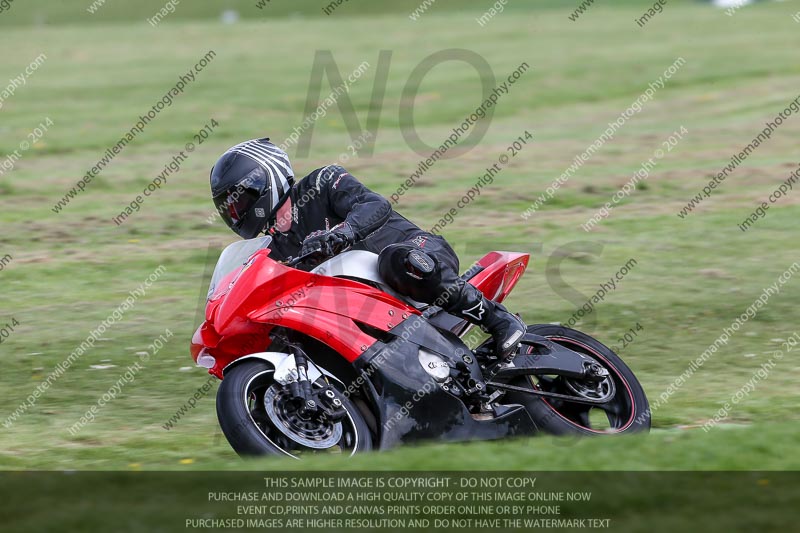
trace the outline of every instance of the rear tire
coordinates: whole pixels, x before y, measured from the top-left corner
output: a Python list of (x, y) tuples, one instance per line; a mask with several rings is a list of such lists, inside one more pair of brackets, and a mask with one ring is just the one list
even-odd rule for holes
[[(543, 336), (568, 348), (589, 356), (608, 370), (616, 390), (612, 400), (600, 407), (561, 401), (519, 392), (508, 392), (506, 397), (510, 402), (522, 404), (530, 414), (540, 431), (555, 435), (592, 435), (649, 432), (651, 422), (649, 405), (643, 389), (633, 373), (617, 354), (595, 339), (576, 330), (557, 325), (542, 324), (528, 327), (527, 332)], [(550, 380), (546, 377), (541, 379), (531, 376), (522, 376), (510, 382), (512, 385), (562, 393), (575, 393), (566, 385), (565, 378), (561, 377)], [(597, 428), (591, 419), (602, 421), (604, 414), (609, 425)], [(603, 413), (591, 413), (601, 408)]]
[[(350, 456), (372, 449), (372, 436), (361, 413), (351, 401), (340, 391), (335, 392), (347, 414), (340, 422), (303, 420), (281, 411), (282, 417), (276, 414), (282, 407), (281, 386), (273, 380), (274, 368), (264, 361), (245, 361), (227, 371), (218, 390), (216, 403), (218, 419), (222, 430), (233, 449), (241, 456), (266, 455), (278, 455), (296, 458), (311, 453), (339, 453)], [(302, 441), (310, 442), (316, 438), (322, 441), (321, 447), (303, 446)], [(271, 405), (272, 414), (265, 408), (268, 401)], [(295, 429), (295, 438), (290, 436)], [(296, 426), (291, 423), (297, 420)]]

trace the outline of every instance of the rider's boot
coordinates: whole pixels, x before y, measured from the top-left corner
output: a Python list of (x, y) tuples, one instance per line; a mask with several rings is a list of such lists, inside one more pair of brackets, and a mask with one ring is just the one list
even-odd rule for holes
[(469, 283), (465, 283), (458, 298), (454, 298), (449, 307), (448, 311), (477, 325), (492, 336), (495, 343), (495, 353), (502, 359), (506, 359), (515, 353), (521, 339), (526, 332), (526, 326), (521, 319), (507, 310), (503, 305), (485, 298), (479, 290)]

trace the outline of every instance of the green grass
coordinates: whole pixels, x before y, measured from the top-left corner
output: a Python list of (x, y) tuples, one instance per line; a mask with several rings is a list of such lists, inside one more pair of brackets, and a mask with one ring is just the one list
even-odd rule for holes
[[(800, 280), (790, 282), (654, 414), (655, 432), (648, 437), (567, 441), (541, 438), (502, 443), (429, 445), (370, 455), (347, 463), (328, 456), (301, 466), (272, 460), (240, 462), (217, 430), (212, 394), (169, 432), (161, 427), (207, 378), (188, 356), (188, 342), (196, 326), (207, 251), (235, 240), (221, 223), (209, 225), (208, 170), (222, 150), (240, 140), (267, 134), (282, 141), (302, 120), (315, 51), (330, 48), (344, 76), (365, 60), (372, 66), (349, 93), (360, 123), (365, 124), (381, 49), (393, 51), (374, 155), (351, 160), (346, 166), (374, 190), (389, 195), (414, 171), (421, 156), (408, 147), (399, 128), (403, 88), (416, 65), (442, 48), (469, 48), (484, 57), (500, 81), (524, 61), (533, 66), (500, 102), (481, 144), (460, 158), (442, 161), (399, 203), (399, 212), (430, 228), (475, 182), (517, 136), (530, 129), (536, 139), (444, 232), (466, 264), (493, 249), (535, 251), (531, 266), (508, 303), (531, 323), (564, 321), (630, 257), (639, 264), (579, 328), (611, 344), (639, 321), (645, 330), (623, 354), (653, 401), (762, 291), (799, 258), (795, 246), (800, 196), (793, 192), (745, 235), (735, 226), (796, 167), (800, 117), (793, 117), (685, 221), (674, 214), (798, 92), (797, 31), (790, 4), (758, 4), (731, 17), (701, 4), (673, 2), (642, 30), (633, 21), (644, 5), (595, 5), (574, 24), (566, 18), (578, 2), (548, 3), (547, 9), (511, 8), (481, 29), (474, 20), (491, 3), (474, 1), (462, 11), (443, 1), (414, 23), (406, 15), (419, 3), (408, 2), (372, 15), (354, 0), (326, 18), (312, 2), (297, 3), (311, 16), (299, 19), (275, 3), (276, 17), (251, 20), (252, 9), (233, 27), (216, 22), (218, 8), (180, 6), (174, 18), (153, 29), (144, 22), (163, 2), (109, 3), (96, 17), (85, 15), (85, 3), (67, 2), (49, 8), (46, 24), (30, 26), (38, 9), (19, 2), (0, 16), (0, 46), (9, 51), (0, 65), (0, 81), (16, 76), (41, 52), (48, 60), (0, 109), (0, 155), (13, 152), (37, 124), (49, 116), (55, 124), (0, 182), (0, 255), (14, 258), (0, 273), (0, 325), (15, 319), (21, 324), (0, 347), (4, 367), (0, 411), (2, 420), (160, 264), (167, 272), (139, 302), (10, 429), (0, 428), (0, 467), (10, 469), (455, 469), (467, 467), (526, 469), (798, 469), (792, 446), (797, 437), (798, 367), (791, 356), (730, 413), (731, 428), (697, 429), (749, 380), (753, 372), (796, 330)], [(439, 144), (481, 102), (478, 72), (462, 63), (450, 62), (435, 68), (422, 84), (413, 112), (418, 133), (429, 145)], [(63, 213), (53, 214), (52, 205), (210, 48), (218, 57)], [(619, 114), (680, 55), (687, 63), (530, 221), (520, 215)], [(111, 221), (212, 116), (222, 124), (160, 192), (119, 228)], [(580, 228), (675, 129), (688, 128), (687, 138), (661, 160), (647, 183), (589, 234)], [(352, 140), (337, 108), (316, 124), (309, 157), (293, 159), (300, 174), (335, 160)], [(67, 431), (167, 327), (175, 336), (92, 422), (73, 438)]]
[[(297, 25), (308, 18), (319, 18), (332, 21), (362, 17), (388, 16), (393, 17), (399, 15), (406, 17), (422, 4), (422, 0), (394, 0), (390, 2), (373, 2), (369, 0), (346, 0), (328, 15), (324, 10), (333, 0), (266, 0), (262, 8), (258, 8), (259, 0), (224, 0), (212, 3), (182, 0), (175, 5), (175, 11), (167, 16), (164, 23), (175, 21), (220, 19), (224, 11), (235, 11), (244, 20), (293, 19)], [(113, 23), (129, 24), (133, 21), (143, 24), (165, 6), (166, 0), (143, 0), (135, 3), (106, 0), (93, 14), (88, 11), (94, 0), (70, 0), (56, 4), (46, 4), (42, 2), (13, 0), (12, 8), (0, 13), (0, 25), (83, 25)], [(496, 2), (483, 0), (435, 0), (425, 13), (450, 13), (467, 10), (480, 16)], [(556, 9), (570, 13), (580, 2), (568, 0), (539, 0), (534, 4), (508, 2), (504, 10), (519, 13), (537, 12), (543, 9)], [(616, 0), (615, 5), (635, 5), (642, 4), (638, 0)], [(691, 0), (673, 0), (684, 4)]]

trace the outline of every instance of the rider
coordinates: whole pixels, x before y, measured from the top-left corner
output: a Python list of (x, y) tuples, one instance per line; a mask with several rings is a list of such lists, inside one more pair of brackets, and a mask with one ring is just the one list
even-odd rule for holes
[(263, 232), (272, 235), (271, 256), (281, 260), (318, 251), (318, 256), (329, 257), (350, 248), (370, 251), (379, 254), (379, 272), (389, 286), (398, 292), (420, 302), (431, 304), (435, 301), (448, 312), (480, 326), (493, 336), (497, 353), (505, 358), (514, 353), (525, 330), (525, 324), (503, 306), (484, 297), (479, 290), (459, 277), (459, 259), (444, 238), (424, 231), (393, 210), (386, 199), (370, 190), (339, 165), (331, 165), (317, 169), (296, 183), (288, 155), (266, 138), (250, 140), (233, 146), (222, 155), (212, 169), (210, 178), (213, 201), (226, 224), (244, 239), (253, 239)]

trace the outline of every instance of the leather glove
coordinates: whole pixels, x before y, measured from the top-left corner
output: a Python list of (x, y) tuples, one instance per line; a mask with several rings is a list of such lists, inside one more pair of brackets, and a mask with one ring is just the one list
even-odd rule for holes
[(321, 230), (313, 232), (306, 237), (303, 242), (300, 254), (302, 256), (308, 255), (316, 252), (315, 258), (329, 258), (339, 253), (352, 246), (356, 239), (353, 231), (349, 224), (344, 222), (327, 231)]

